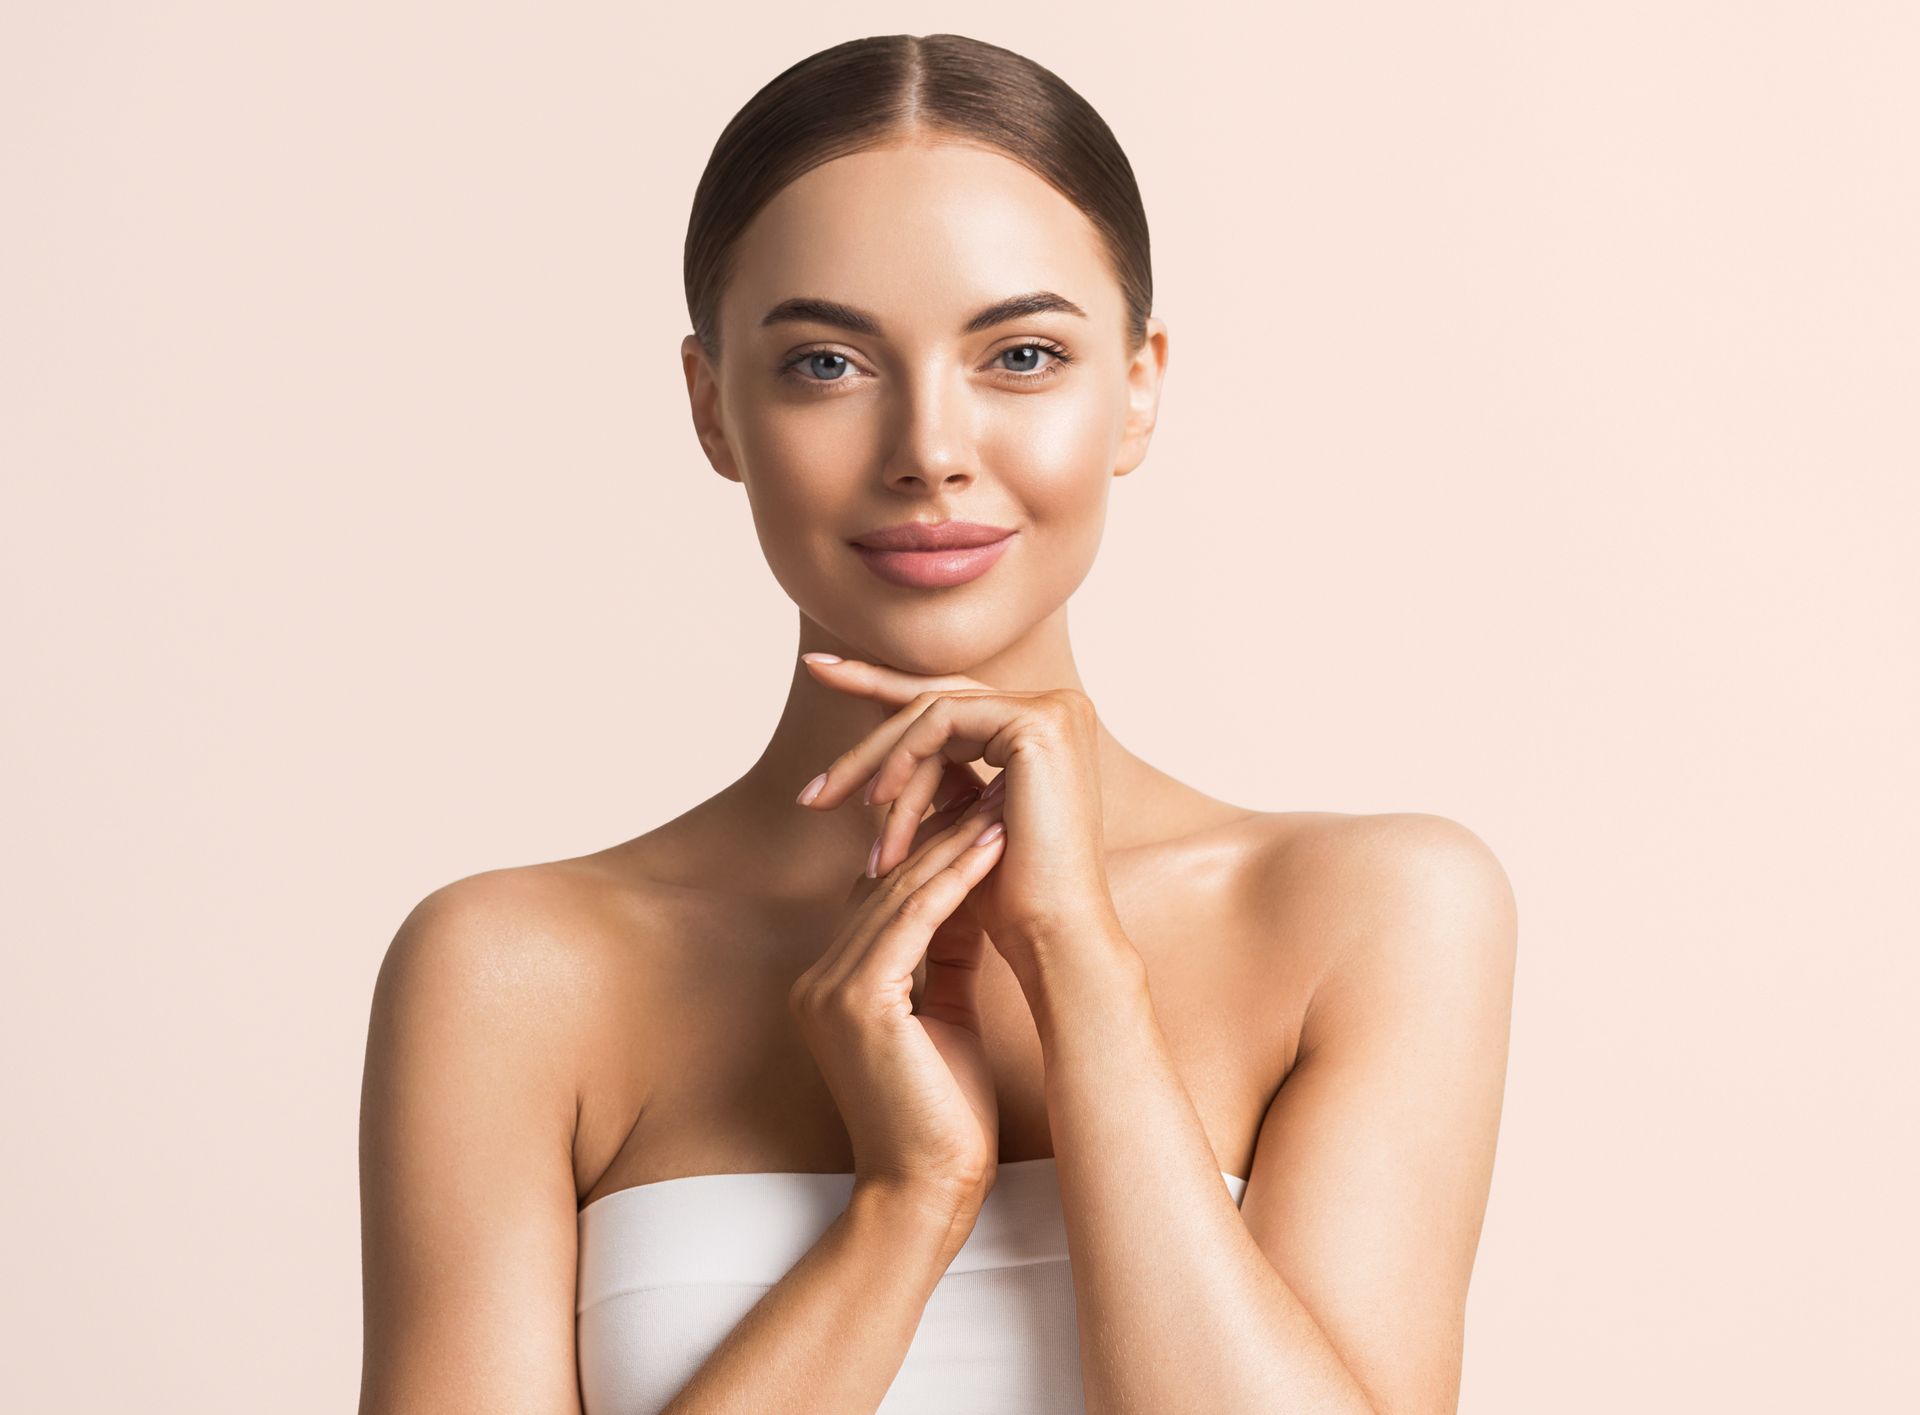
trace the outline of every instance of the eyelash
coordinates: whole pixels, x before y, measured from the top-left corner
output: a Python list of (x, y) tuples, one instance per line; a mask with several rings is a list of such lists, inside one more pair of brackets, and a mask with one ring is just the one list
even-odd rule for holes
[[(1029, 339), (998, 351), (993, 357), (996, 361), (1008, 354), (1029, 347), (1041, 349), (1052, 357), (1043, 369), (1033, 372), (1022, 372), (1003, 368), (999, 370), (1021, 383), (1040, 383), (1057, 376), (1074, 357), (1062, 346), (1043, 339)], [(797, 371), (800, 365), (813, 356), (825, 353), (838, 354), (839, 350), (823, 347), (799, 350), (783, 362), (776, 371), (778, 375), (792, 381), (825, 389), (846, 381), (845, 377), (830, 379), (808, 378)]]

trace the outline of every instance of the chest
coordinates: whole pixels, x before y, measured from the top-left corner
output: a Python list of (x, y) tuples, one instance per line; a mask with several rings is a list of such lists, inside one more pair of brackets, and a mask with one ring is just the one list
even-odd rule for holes
[[(636, 1029), (632, 1055), (610, 1064), (605, 1084), (584, 1099), (575, 1152), (583, 1203), (622, 1189), (692, 1175), (792, 1172), (839, 1174), (853, 1170), (852, 1146), (828, 1088), (786, 1008), (787, 989), (809, 961), (782, 942), (813, 923), (732, 920), (710, 932), (692, 921), (657, 974), (645, 1025)], [(1115, 874), (1114, 899), (1128, 933), (1146, 961), (1156, 1019), (1223, 1172), (1245, 1177), (1266, 1107), (1293, 1058), (1307, 995), (1304, 941), (1263, 937), (1262, 921), (1233, 906), (1233, 892), (1192, 878), (1179, 885)], [(987, 949), (977, 995), (999, 1110), (1001, 1163), (1042, 1159), (1055, 1153), (1045, 1111), (1043, 1050), (1024, 995), (1004, 957)]]

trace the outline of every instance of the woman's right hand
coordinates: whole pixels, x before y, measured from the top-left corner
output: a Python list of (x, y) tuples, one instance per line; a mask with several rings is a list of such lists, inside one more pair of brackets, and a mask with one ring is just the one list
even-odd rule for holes
[[(972, 784), (973, 791), (921, 823), (908, 857), (877, 881), (859, 877), (842, 924), (820, 959), (798, 978), (789, 992), (789, 1007), (847, 1126), (855, 1157), (856, 1186), (889, 1188), (949, 1219), (972, 1219), (991, 1188), (997, 1172), (998, 1111), (975, 1003), (975, 986), (988, 941), (977, 931), (941, 927), (1004, 852), (1004, 831), (982, 846), (973, 842), (1005, 813), (1002, 799), (979, 803), (977, 777), (957, 763), (949, 769), (955, 788)], [(911, 996), (916, 968), (925, 957), (927, 982), (917, 1012)]]

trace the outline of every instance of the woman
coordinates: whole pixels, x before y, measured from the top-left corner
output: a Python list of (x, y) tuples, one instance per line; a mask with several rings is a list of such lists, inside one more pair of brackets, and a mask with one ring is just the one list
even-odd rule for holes
[(1064, 607), (1092, 565), (1111, 481), (1145, 459), (1167, 358), (1167, 330), (1151, 312), (1147, 228), (1129, 165), (1100, 118), (1054, 75), (1007, 51), (952, 35), (862, 39), (815, 54), (766, 85), (722, 134), (695, 197), (685, 269), (694, 332), (682, 347), (694, 425), (713, 470), (743, 486), (770, 567), (800, 609), (800, 659), (773, 739), (745, 775), (684, 816), (594, 855), (464, 878), (423, 899), (393, 941), (376, 987), (365, 1080), (362, 1151), (366, 1340), (362, 1411), (1443, 1411), (1456, 1407), (1465, 1297), (1490, 1179), (1504, 1074), (1516, 922), (1506, 876), (1477, 836), (1438, 816), (1257, 811), (1214, 799), (1151, 767), (1114, 740), (1079, 682)]

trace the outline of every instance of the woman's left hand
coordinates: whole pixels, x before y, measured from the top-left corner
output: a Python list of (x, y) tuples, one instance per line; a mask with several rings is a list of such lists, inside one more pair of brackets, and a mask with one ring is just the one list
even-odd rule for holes
[(831, 663), (803, 658), (816, 680), (840, 691), (900, 709), (829, 765), (816, 793), (801, 804), (831, 810), (867, 787), (866, 800), (889, 804), (871, 874), (883, 876), (907, 856), (924, 812), (957, 772), (973, 776), (963, 764), (978, 759), (1003, 769), (988, 789), (1004, 795), (1005, 853), (958, 910), (987, 933), (1032, 997), (1039, 950), (1060, 947), (1078, 953), (1120, 948), (1138, 961), (1118, 921), (1108, 885), (1098, 762), (1098, 719), (1090, 698), (1076, 689), (1015, 692), (998, 690), (964, 675), (922, 676), (851, 658)]

